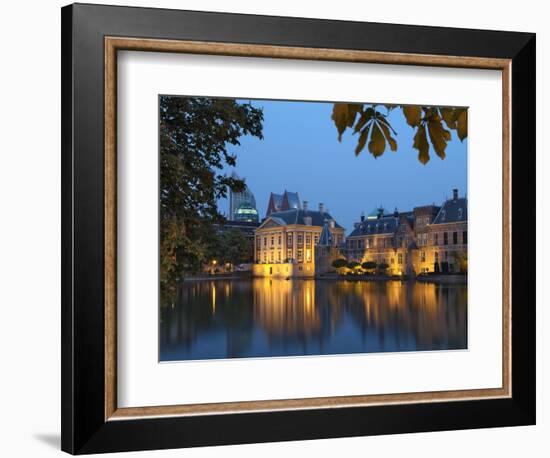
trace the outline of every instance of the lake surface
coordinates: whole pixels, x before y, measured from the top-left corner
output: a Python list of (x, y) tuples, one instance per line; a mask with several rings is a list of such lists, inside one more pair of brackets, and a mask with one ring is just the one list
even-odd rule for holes
[(176, 303), (160, 308), (160, 361), (232, 358), (338, 354), (461, 349), (467, 348), (467, 286), (395, 281), (377, 282), (352, 281), (248, 279), (183, 282)]

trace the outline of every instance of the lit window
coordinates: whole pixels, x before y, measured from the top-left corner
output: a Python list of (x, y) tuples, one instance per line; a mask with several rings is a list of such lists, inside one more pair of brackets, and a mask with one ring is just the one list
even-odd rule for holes
[(306, 245), (309, 246), (311, 245), (311, 236), (310, 234), (306, 234)]
[(398, 258), (397, 256), (398, 262), (398, 264), (403, 264), (403, 255), (402, 253), (398, 253)]
[(425, 263), (426, 259), (425, 251), (421, 251), (420, 254), (420, 261)]
[(303, 251), (302, 249), (298, 249), (297, 252), (297, 258), (298, 262), (302, 262), (303, 260)]

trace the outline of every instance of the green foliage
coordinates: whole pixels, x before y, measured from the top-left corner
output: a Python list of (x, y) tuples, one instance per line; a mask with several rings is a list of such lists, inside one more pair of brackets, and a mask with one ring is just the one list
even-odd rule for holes
[(226, 196), (228, 188), (238, 192), (244, 189), (244, 182), (221, 174), (224, 165), (234, 166), (237, 158), (227, 150), (228, 145), (239, 145), (239, 138), (246, 134), (262, 138), (263, 111), (248, 104), (237, 103), (234, 99), (215, 99), (211, 98), (163, 96), (160, 100), (160, 248), (161, 252), (160, 271), (161, 293), (164, 298), (173, 295), (176, 281), (186, 272), (198, 272), (216, 249), (219, 242), (214, 225), (223, 223), (224, 219), (218, 212), (216, 203), (218, 199)]
[(374, 158), (381, 156), (389, 145), (391, 151), (397, 151), (398, 147), (396, 139), (392, 135), (397, 135), (388, 119), (389, 113), (396, 108), (401, 109), (407, 124), (416, 130), (412, 147), (418, 151), (418, 160), (425, 165), (430, 159), (430, 146), (438, 157), (444, 160), (446, 147), (451, 138), (451, 130), (455, 130), (459, 139), (463, 141), (467, 136), (467, 108), (415, 106), (385, 106), (387, 114), (377, 111), (377, 104), (359, 104), (335, 103), (333, 107), (332, 119), (337, 129), (339, 142), (347, 128), (353, 129), (353, 134), (359, 134), (355, 154), (359, 155), (366, 145)]
[(214, 259), (218, 259), (219, 262), (235, 265), (243, 263), (247, 261), (249, 257), (249, 244), (244, 234), (237, 229), (232, 228), (227, 230), (222, 230), (218, 237), (219, 242), (217, 243), (216, 248), (218, 252), (213, 257)]
[(332, 267), (336, 269), (340, 269), (346, 267), (347, 267), (347, 263), (346, 259), (340, 258), (341, 259), (336, 259), (333, 261), (332, 262)]
[(376, 262), (372, 261), (366, 261), (361, 264), (361, 267), (365, 270), (372, 270), (376, 269), (377, 265)]
[(360, 265), (360, 263), (355, 261), (352, 261), (347, 263), (347, 267), (350, 269), (355, 269), (359, 267)]

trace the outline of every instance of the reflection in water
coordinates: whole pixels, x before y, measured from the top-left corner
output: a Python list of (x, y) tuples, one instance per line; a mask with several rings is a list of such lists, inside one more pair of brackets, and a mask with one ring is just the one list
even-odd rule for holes
[(165, 361), (199, 359), (332, 354), (396, 351), (462, 349), (467, 348), (467, 286), (394, 281), (372, 282), (255, 279), (251, 280), (200, 281), (184, 283), (175, 306), (161, 307), (160, 340), (160, 360)]

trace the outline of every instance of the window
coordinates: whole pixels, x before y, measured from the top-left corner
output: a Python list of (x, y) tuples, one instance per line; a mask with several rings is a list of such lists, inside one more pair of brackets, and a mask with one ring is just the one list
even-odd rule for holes
[(260, 237), (256, 237), (256, 245), (257, 249), (260, 249), (261, 245), (261, 239)]
[(438, 245), (439, 244), (439, 240), (438, 233), (435, 233), (434, 236), (434, 245)]
[(314, 238), (314, 243), (316, 246), (319, 242), (319, 235), (315, 235)]
[(304, 244), (303, 243), (303, 234), (298, 234), (297, 239), (297, 243), (300, 245)]
[(267, 261), (267, 252), (264, 251), (263, 254), (263, 262), (266, 263)]
[(426, 262), (426, 256), (425, 251), (421, 251), (420, 254), (420, 261), (422, 262)]
[(282, 238), (280, 234), (278, 237), (278, 245), (281, 245), (282, 243)]
[(397, 259), (398, 264), (403, 264), (403, 255), (402, 253), (398, 253)]
[(280, 249), (277, 253), (277, 261), (280, 262), (281, 262), (282, 258), (281, 252)]
[(311, 262), (311, 249), (306, 249), (306, 262)]
[(287, 260), (291, 260), (292, 258), (292, 249), (287, 249)]
[(265, 237), (264, 236), (263, 241), (264, 246), (267, 246), (267, 237)]
[(437, 263), (435, 264), (439, 263), (439, 254), (436, 250), (436, 252), (434, 252), (434, 263)]
[(359, 249), (363, 248), (363, 240), (358, 240), (357, 243), (357, 248), (359, 248)]
[(311, 236), (310, 234), (306, 234), (306, 244), (307, 246), (311, 246)]
[(303, 251), (302, 249), (298, 249), (297, 252), (297, 258), (298, 262), (302, 262), (303, 260)]
[(273, 263), (274, 261), (274, 253), (272, 249), (270, 252), (270, 262)]
[(458, 234), (455, 230), (455, 232), (453, 232), (453, 244), (458, 244)]
[(443, 233), (444, 238), (443, 243), (444, 245), (448, 245), (448, 233), (446, 232)]
[(274, 244), (274, 236), (271, 236), (271, 246), (275, 245)]
[(287, 235), (287, 246), (292, 246), (293, 242), (293, 237), (291, 233), (290, 233), (288, 234)]
[(392, 264), (392, 266), (395, 262), (395, 260), (392, 256), (390, 259), (390, 264)]
[(462, 207), (461, 209), (460, 207), (458, 210), (458, 218), (459, 220), (462, 219), (463, 211)]
[(463, 244), (467, 244), (468, 243), (467, 232), (468, 231), (463, 231), (462, 235), (463, 243)]

